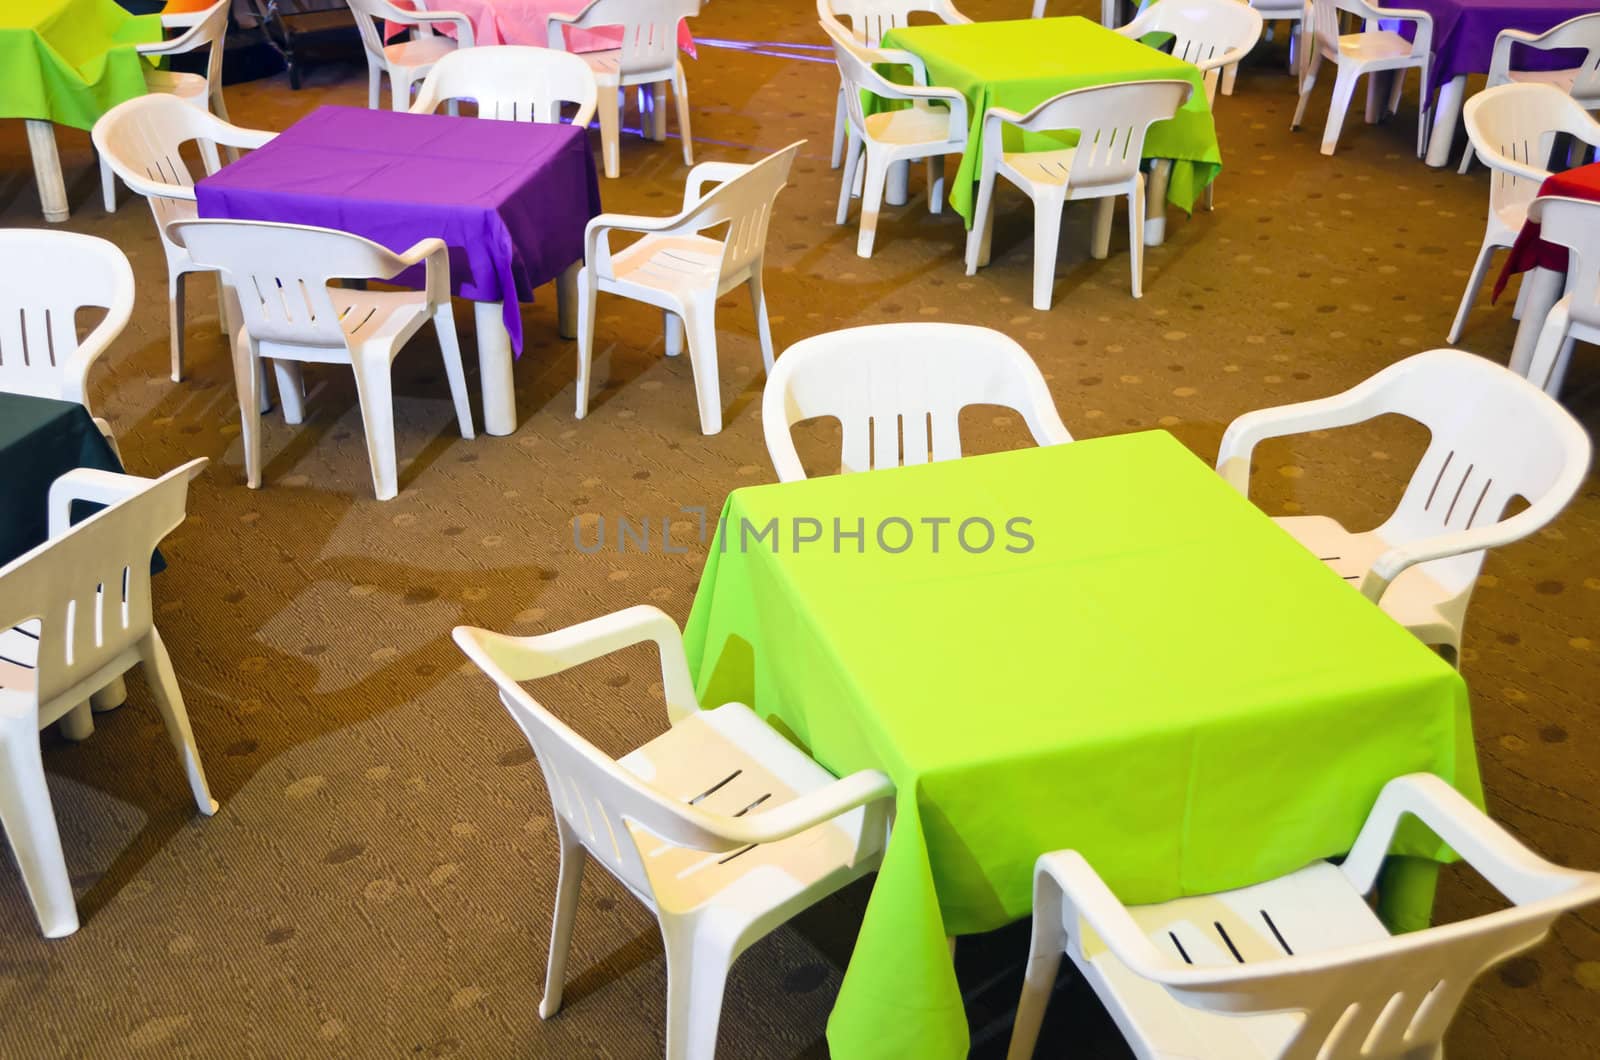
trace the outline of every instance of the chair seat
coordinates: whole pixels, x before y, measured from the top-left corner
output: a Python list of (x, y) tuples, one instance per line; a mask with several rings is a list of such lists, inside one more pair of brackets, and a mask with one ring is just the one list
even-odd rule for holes
[(875, 141), (892, 145), (905, 145), (947, 141), (951, 139), (949, 112), (920, 106), (882, 112), (866, 116), (865, 123), (868, 136)]
[(1507, 74), (1511, 81), (1519, 83), (1544, 83), (1560, 89), (1563, 93), (1571, 94), (1580, 70), (1579, 68), (1561, 70), (1541, 71), (1510, 70)]
[[(1397, 33), (1385, 30), (1343, 35), (1339, 38), (1339, 48), (1341, 56), (1360, 62), (1396, 61), (1410, 58), (1413, 44)], [(1416, 61), (1421, 63), (1420, 56)]]
[(147, 92), (175, 95), (204, 109), (207, 105), (208, 89), (206, 79), (198, 74), (177, 72), (146, 67), (144, 74)]
[(623, 83), (630, 85), (653, 83), (671, 80), (674, 75), (677, 61), (674, 56), (673, 64), (657, 70), (635, 70), (624, 73), (621, 67), (621, 49), (575, 53), (589, 65), (600, 85), (617, 85)]
[(1035, 184), (1063, 186), (1067, 184), (1076, 148), (1065, 148), (1057, 150), (1022, 152), (1005, 152), (1002, 157), (1002, 166), (1013, 179), (1030, 182)]
[(600, 275), (600, 283), (605, 287), (624, 286), (664, 292), (680, 300), (693, 292), (716, 288), (719, 284), (724, 247), (721, 241), (698, 235), (651, 235), (641, 238), (612, 257), (610, 275)]
[[(1375, 532), (1353, 533), (1331, 518), (1319, 516), (1277, 517), (1275, 522), (1350, 584), (1359, 589), (1361, 579), (1374, 562), (1394, 545)], [(1441, 609), (1459, 595), (1430, 576), (1426, 564), (1419, 564), (1406, 570), (1390, 584), (1382, 599), (1382, 609), (1404, 627), (1420, 634), (1433, 629), (1453, 626)]]
[[(1245, 888), (1151, 905), (1129, 907), (1128, 911), (1154, 945), (1177, 960), (1202, 967), (1269, 960), (1289, 955), (1305, 955), (1386, 939), (1389, 933), (1337, 866), (1319, 861), (1287, 876)], [(1085, 926), (1082, 933), (1085, 973), (1128, 1037), (1143, 1041), (1149, 1053), (1159, 1057), (1276, 1057), (1303, 1017), (1292, 1013), (1242, 1017), (1205, 1011), (1180, 1002), (1160, 984), (1132, 972)]]
[(435, 34), (430, 34), (390, 44), (384, 47), (385, 62), (390, 66), (415, 70), (432, 65), (445, 55), (455, 50), (457, 45), (453, 39)]
[[(742, 704), (731, 703), (693, 715), (621, 759), (619, 764), (657, 790), (713, 813), (735, 816), (767, 811), (836, 782), (833, 777)], [(773, 909), (830, 876), (850, 872), (865, 817), (858, 809), (784, 840), (720, 853), (687, 848), (668, 843), (639, 827), (629, 825), (660, 908), (680, 913), (712, 902), (734, 906), (747, 915)]]

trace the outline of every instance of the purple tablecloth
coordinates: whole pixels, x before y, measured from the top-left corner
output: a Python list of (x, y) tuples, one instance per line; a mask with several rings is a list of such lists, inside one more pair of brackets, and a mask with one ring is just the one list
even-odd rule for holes
[[(265, 145), (196, 184), (198, 211), (201, 217), (275, 221), (352, 231), (398, 252), (427, 237), (440, 237), (449, 245), (453, 293), (473, 301), (504, 302), (504, 324), (518, 353), (522, 347), (520, 302), (531, 300), (533, 288), (553, 280), (583, 255), (585, 223), (601, 211), (597, 175), (585, 130), (567, 126), (325, 106), (310, 113)], [(421, 287), (421, 267), (403, 274), (394, 282)]]
[[(1574, 17), (1600, 10), (1597, 0), (1390, 0), (1387, 6), (1424, 10), (1432, 16), (1434, 25), (1429, 84), (1433, 90), (1459, 75), (1488, 73), (1495, 39), (1502, 30), (1513, 29), (1540, 34)], [(1567, 69), (1583, 62), (1583, 51), (1544, 52), (1519, 47), (1513, 51), (1513, 68), (1531, 70)], [(1405, 24), (1408, 38), (1410, 24)]]

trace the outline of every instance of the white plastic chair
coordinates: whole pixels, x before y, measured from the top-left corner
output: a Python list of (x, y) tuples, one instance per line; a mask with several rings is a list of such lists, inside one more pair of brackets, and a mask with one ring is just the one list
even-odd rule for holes
[(1545, 83), (1504, 84), (1469, 97), (1462, 112), (1471, 147), (1491, 169), (1489, 205), (1485, 235), (1448, 337), (1452, 344), (1458, 340), (1478, 290), (1488, 270), (1496, 248), (1512, 248), (1526, 220), (1527, 210), (1545, 179), (1552, 175), (1549, 166), (1557, 135), (1565, 134), (1584, 144), (1600, 146), (1600, 126), (1574, 98)]
[[(1540, 35), (1512, 29), (1501, 31), (1496, 38), (1486, 89), (1508, 84), (1545, 84), (1571, 96), (1587, 111), (1600, 110), (1600, 12), (1573, 18)], [(1517, 45), (1544, 51), (1567, 49), (1585, 49), (1586, 57), (1578, 67), (1553, 71), (1528, 71), (1511, 69), (1513, 50)], [(1470, 143), (1463, 155), (1459, 173), (1466, 174), (1473, 160), (1475, 149)]]
[[(578, 357), (575, 418), (587, 416), (597, 296), (601, 291), (653, 305), (664, 311), (666, 355), (677, 355), (686, 334), (702, 433), (715, 435), (723, 427), (715, 314), (717, 299), (740, 286), (749, 286), (765, 368), (771, 370), (774, 356), (762, 281), (766, 237), (776, 198), (785, 184), (801, 140), (751, 165), (712, 161), (695, 166), (687, 176), (683, 208), (670, 218), (605, 213), (589, 221), (585, 235), (585, 264), (579, 274)], [(610, 242), (612, 233), (641, 233), (641, 238), (614, 254)], [(719, 240), (700, 233), (726, 224), (726, 231)]]
[[(202, 457), (153, 480), (82, 468), (57, 478), (49, 492), (49, 540), (0, 568), (0, 630), (8, 630), (5, 653), (29, 677), (0, 683), (0, 818), (45, 937), (60, 938), (78, 930), (78, 916), (42, 765), (39, 730), (57, 721), (76, 739), (92, 733), (89, 696), (136, 665), (142, 663), (149, 688), (183, 766), (200, 813), (210, 816), (218, 807), (210, 795), (170, 659), (152, 620), (149, 565), (158, 542), (184, 520), (188, 482), (205, 466)], [(74, 500), (110, 505), (76, 525), (69, 524)]]
[[(592, 0), (575, 15), (553, 14), (547, 21), (548, 44), (551, 49), (566, 50), (566, 28), (622, 27), (624, 39), (618, 49), (577, 53), (593, 70), (599, 89), (599, 112), (604, 170), (608, 179), (619, 176), (620, 92), (630, 86), (670, 84), (677, 116), (685, 165), (693, 165), (692, 135), (686, 74), (678, 50), (678, 31), (681, 20), (699, 14), (702, 0)], [(665, 106), (660, 92), (652, 87), (653, 111), (649, 116), (641, 112), (641, 125), (652, 139), (665, 139)]]
[[(1094, 257), (1106, 256), (1114, 197), (1128, 196), (1132, 297), (1141, 298), (1145, 211), (1145, 176), (1139, 169), (1146, 132), (1153, 123), (1172, 118), (1190, 97), (1194, 86), (1184, 80), (1157, 80), (1100, 85), (1065, 92), (1041, 103), (1026, 115), (995, 106), (984, 115), (982, 168), (972, 228), (968, 233), (965, 255), (968, 276), (990, 261), (996, 177), (1001, 176), (1027, 194), (1034, 204), (1035, 255), (1032, 305), (1041, 311), (1050, 309), (1062, 214), (1066, 201), (1101, 199), (1093, 239)], [(1003, 147), (1006, 125), (1031, 133), (1079, 130), (1078, 146), (1051, 150), (1008, 151)]]
[(1600, 343), (1600, 203), (1579, 199), (1552, 196), (1535, 199), (1528, 210), (1528, 219), (1541, 224), (1541, 238), (1569, 248), (1566, 294), (1553, 305), (1540, 331), (1528, 369), (1528, 379), (1554, 398), (1561, 390), (1575, 342)]
[[(849, 122), (849, 142), (835, 223), (845, 225), (859, 167), (865, 159), (857, 254), (870, 259), (890, 167), (898, 163), (927, 159), (929, 213), (941, 214), (945, 196), (944, 155), (963, 153), (967, 143), (968, 109), (964, 95), (952, 89), (895, 84), (876, 71), (873, 64), (911, 64), (915, 73), (921, 71), (921, 63), (907, 52), (867, 48), (841, 30), (838, 23), (819, 22), (834, 44)], [(860, 98), (863, 91), (884, 100), (909, 101), (912, 107), (865, 114)], [(925, 82), (925, 72), (916, 79)]]
[[(1032, 944), (1008, 1060), (1030, 1058), (1063, 951), (1089, 981), (1139, 1058), (1180, 1057), (1202, 1060), (1316, 1060), (1320, 1057), (1398, 1060), (1443, 1056), (1442, 1038), (1472, 982), (1491, 967), (1540, 943), (1561, 914), (1600, 901), (1600, 874), (1563, 868), (1534, 854), (1435, 775), (1413, 773), (1385, 784), (1349, 855), (1339, 866), (1321, 860), (1279, 879), (1239, 889), (1152, 905), (1125, 907), (1080, 853), (1070, 850), (1043, 855), (1036, 864)], [(1514, 905), (1486, 915), (1392, 937), (1363, 898), (1372, 888), (1401, 818), (1418, 817)]]
[[(456, 11), (427, 11), (423, 0), (416, 0), (416, 8), (401, 8), (387, 0), (347, 0), (362, 40), (368, 67), (368, 107), (376, 110), (380, 105), (381, 79), (386, 73), (390, 80), (393, 110), (401, 111), (409, 109), (413, 84), (425, 77), (436, 62), (458, 48), (471, 48), (475, 41), (470, 19)], [(387, 20), (411, 25), (410, 38), (386, 44), (384, 24)], [(456, 31), (454, 39), (435, 32), (434, 27), (442, 24), (452, 25)]]
[[(541, 1018), (559, 1011), (583, 868), (592, 858), (622, 883), (659, 921), (668, 966), (666, 1060), (709, 1060), (714, 1054), (726, 975), (741, 952), (806, 908), (878, 867), (894, 788), (886, 776), (870, 769), (837, 780), (740, 703), (699, 709), (677, 625), (653, 607), (637, 606), (545, 635), (517, 638), (468, 627), (456, 627), (453, 638), (463, 651), (498, 687), (501, 701), (528, 738), (542, 769), (556, 824), (560, 869)], [(612, 759), (536, 701), (520, 683), (549, 676), (651, 640), (659, 650), (669, 729), (620, 759)]]
[[(239, 334), (232, 344), (248, 485), (259, 489), (261, 472), (259, 385), (263, 358), (275, 361), (280, 391), (299, 390), (299, 381), (278, 362), (349, 364), (354, 372), (377, 499), (390, 500), (398, 490), (393, 418), (392, 365), (405, 343), (430, 320), (436, 332), (462, 438), (471, 439), (474, 432), (451, 305), (448, 250), (440, 238), (423, 239), (399, 255), (356, 235), (330, 229), (252, 221), (198, 220), (174, 223), (173, 233), (198, 263), (221, 270), (243, 316)], [(421, 291), (373, 291), (338, 285), (337, 280), (389, 280), (418, 263), (426, 266), (425, 288)]]
[[(215, 173), (221, 166), (217, 146), (252, 149), (268, 143), (276, 134), (237, 127), (168, 95), (148, 95), (128, 100), (102, 115), (92, 130), (93, 141), (101, 158), (128, 187), (147, 198), (167, 262), (171, 375), (173, 382), (182, 381), (185, 338), (185, 279), (190, 272), (212, 271), (194, 261), (185, 247), (171, 237), (169, 224), (196, 218), (194, 177), (180, 151), (184, 144), (195, 140), (206, 174)], [(219, 290), (219, 321), (224, 333), (230, 332), (226, 303)]]
[[(1387, 113), (1398, 112), (1406, 70), (1419, 69), (1423, 89), (1420, 93), (1417, 154), (1422, 157), (1427, 138), (1430, 47), (1433, 33), (1432, 15), (1423, 10), (1372, 6), (1363, 0), (1306, 0), (1310, 14), (1309, 42), (1299, 88), (1299, 99), (1291, 129), (1300, 129), (1323, 60), (1336, 64), (1336, 78), (1320, 151), (1325, 155), (1332, 155), (1359, 78), (1368, 74), (1394, 72)], [(1370, 28), (1351, 34), (1341, 34), (1339, 23), (1342, 11), (1365, 21)], [(1410, 22), (1415, 24), (1415, 37), (1410, 42), (1393, 30), (1378, 28), (1380, 19), (1389, 23)]]
[[(1264, 21), (1263, 37), (1272, 40), (1275, 23), (1286, 23), (1288, 38), (1287, 67), (1290, 74), (1295, 76), (1299, 73), (1303, 57), (1303, 32), (1304, 0), (1249, 0), (1250, 6), (1260, 13)], [(1227, 66), (1223, 71), (1221, 89), (1223, 95), (1232, 96), (1239, 68), (1236, 63)]]
[[(957, 10), (951, 0), (817, 0), (817, 11), (821, 22), (831, 23), (869, 48), (879, 48), (883, 36), (893, 29), (910, 25), (912, 14), (923, 13), (933, 15), (946, 25), (965, 24), (973, 21)], [(831, 166), (836, 169), (842, 166), (847, 137), (848, 120), (842, 80), (837, 101), (832, 147)], [(927, 83), (924, 77), (918, 84)]]
[[(171, 95), (200, 110), (213, 112), (224, 121), (229, 120), (223, 96), (222, 65), (231, 0), (219, 0), (203, 11), (161, 16), (163, 29), (184, 29), (180, 35), (165, 41), (137, 46), (138, 54), (145, 56), (167, 56), (207, 49), (207, 67), (204, 75), (174, 71), (144, 65), (144, 77), (148, 93)], [(100, 160), (104, 206), (108, 212), (114, 212), (117, 207), (113, 170), (103, 155)]]
[(1236, 0), (1162, 0), (1143, 11), (1117, 33), (1135, 40), (1152, 33), (1171, 34), (1171, 54), (1198, 67), (1204, 73), (1208, 102), (1214, 104), (1221, 71), (1240, 62), (1258, 44), (1263, 28), (1263, 15), (1254, 8)]
[[(1432, 435), (1395, 511), (1376, 530), (1350, 532), (1333, 519), (1320, 516), (1275, 518), (1275, 522), (1426, 644), (1445, 648), (1450, 661), (1457, 663), (1467, 605), (1487, 549), (1527, 538), (1554, 519), (1583, 485), (1592, 447), (1584, 426), (1531, 382), (1488, 360), (1458, 350), (1438, 349), (1407, 357), (1341, 394), (1293, 405), (1247, 413), (1230, 424), (1220, 446), (1217, 469), (1228, 482), (1247, 496), (1252, 452), (1260, 440), (1353, 425), (1387, 414), (1399, 414), (1425, 425)], [(1529, 503), (1523, 511), (1502, 519), (1509, 501), (1520, 496)]]
[(781, 483), (807, 477), (790, 434), (796, 422), (825, 417), (839, 420), (842, 435), (840, 474), (961, 458), (960, 411), (970, 405), (997, 405), (1018, 411), (1039, 446), (1072, 442), (1037, 366), (1022, 347), (1003, 333), (982, 327), (942, 323), (895, 323), (857, 327), (814, 336), (789, 347), (770, 374), (763, 395), (763, 429), (769, 454)]
[(424, 80), (411, 109), (413, 113), (433, 113), (442, 102), (466, 99), (475, 101), (479, 118), (558, 124), (563, 102), (577, 105), (571, 124), (583, 128), (593, 119), (597, 103), (597, 85), (590, 67), (578, 55), (530, 46), (505, 45), (480, 47), (451, 52), (439, 60)]
[[(32, 229), (0, 229), (0, 391), (77, 402), (90, 411), (87, 376), (93, 364), (122, 332), (131, 315), (136, 285), (129, 261), (117, 246), (97, 237), (65, 231)], [(75, 318), (84, 307), (104, 307), (106, 315), (80, 340)], [(111, 435), (107, 423), (96, 419), (104, 434)]]

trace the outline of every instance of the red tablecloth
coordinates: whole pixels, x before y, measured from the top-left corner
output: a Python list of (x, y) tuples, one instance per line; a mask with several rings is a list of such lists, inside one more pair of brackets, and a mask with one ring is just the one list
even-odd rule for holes
[[(1539, 266), (1563, 273), (1567, 270), (1567, 248), (1544, 241), (1540, 236), (1541, 225), (1530, 221), (1525, 223), (1495, 284), (1493, 297), (1497, 299), (1513, 275)], [(1551, 175), (1540, 187), (1539, 195), (1575, 198), (1600, 202), (1600, 163), (1594, 163)]]

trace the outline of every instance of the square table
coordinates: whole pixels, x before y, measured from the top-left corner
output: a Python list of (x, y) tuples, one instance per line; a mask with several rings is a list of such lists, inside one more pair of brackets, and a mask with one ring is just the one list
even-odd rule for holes
[[(531, 299), (533, 288), (556, 279), (562, 336), (573, 336), (577, 272), (582, 264), (585, 224), (601, 212), (598, 180), (585, 129), (567, 125), (512, 122), (323, 105), (261, 147), (200, 181), (195, 188), (199, 216), (295, 223), (351, 231), (400, 253), (422, 238), (441, 237), (450, 248), (452, 292), (475, 303), (485, 424), (489, 434), (508, 435), (516, 428), (511, 350), (523, 348), (520, 302)], [(421, 268), (404, 273), (393, 282), (421, 287)]]
[[(1539, 222), (1526, 221), (1494, 285), (1493, 298), (1497, 299), (1513, 275), (1525, 272), (1526, 295), (1521, 299), (1522, 313), (1509, 364), (1512, 371), (1527, 375), (1539, 336), (1551, 309), (1565, 292), (1568, 269), (1568, 249), (1564, 246), (1543, 241)], [(1540, 186), (1539, 195), (1582, 199), (1600, 202), (1600, 162), (1550, 175)]]
[(163, 37), (159, 15), (134, 16), (110, 0), (3, 0), (0, 4), (0, 118), (24, 118), (43, 212), (49, 222), (64, 222), (69, 214), (53, 124), (90, 129), (101, 114), (123, 101), (144, 94), (146, 61), (136, 52), (136, 45), (157, 42)]
[[(1496, 36), (1506, 28), (1541, 34), (1568, 20), (1597, 10), (1595, 0), (1407, 0), (1389, 5), (1425, 11), (1432, 16), (1434, 28), (1427, 91), (1438, 90), (1426, 161), (1432, 167), (1447, 165), (1464, 98), (1468, 74), (1488, 72)], [(1572, 67), (1582, 60), (1582, 53), (1569, 51), (1549, 53), (1519, 48), (1513, 58), (1520, 68), (1539, 70)]]
[[(1158, 244), (1164, 234), (1164, 199), (1187, 211), (1221, 169), (1221, 156), (1202, 74), (1197, 67), (1083, 18), (1071, 17), (900, 27), (882, 36), (882, 47), (912, 52), (926, 64), (929, 84), (959, 90), (967, 99), (970, 118), (968, 145), (950, 189), (950, 202), (970, 228), (973, 219), (977, 184), (982, 172), (982, 124), (987, 109), (998, 106), (1025, 113), (1046, 100), (1065, 91), (1104, 84), (1156, 79), (1182, 79), (1194, 86), (1190, 99), (1173, 119), (1151, 125), (1144, 144), (1144, 158), (1171, 161), (1170, 177), (1166, 165), (1155, 167), (1147, 200), (1146, 243)], [(1008, 147), (1011, 136), (1026, 144), (1018, 130), (1008, 130)], [(1059, 147), (1054, 141), (1042, 146)]]
[[(896, 820), (828, 1030), (834, 1057), (964, 1057), (968, 1030), (945, 937), (994, 929), (1030, 915), (1033, 864), (1041, 852), (1079, 849), (1124, 902), (1155, 902), (1259, 882), (1348, 851), (1384, 782), (1413, 770), (1436, 773), (1482, 804), (1466, 688), (1459, 674), (1291, 538), (1167, 433), (1148, 432), (895, 469), (739, 489), (729, 495), (684, 635), (703, 704), (743, 700), (838, 776), (867, 767), (885, 770), (897, 784)], [(1397, 846), (1419, 908), (1398, 911), (1412, 927), (1427, 921), (1437, 841), (1413, 831)]]

